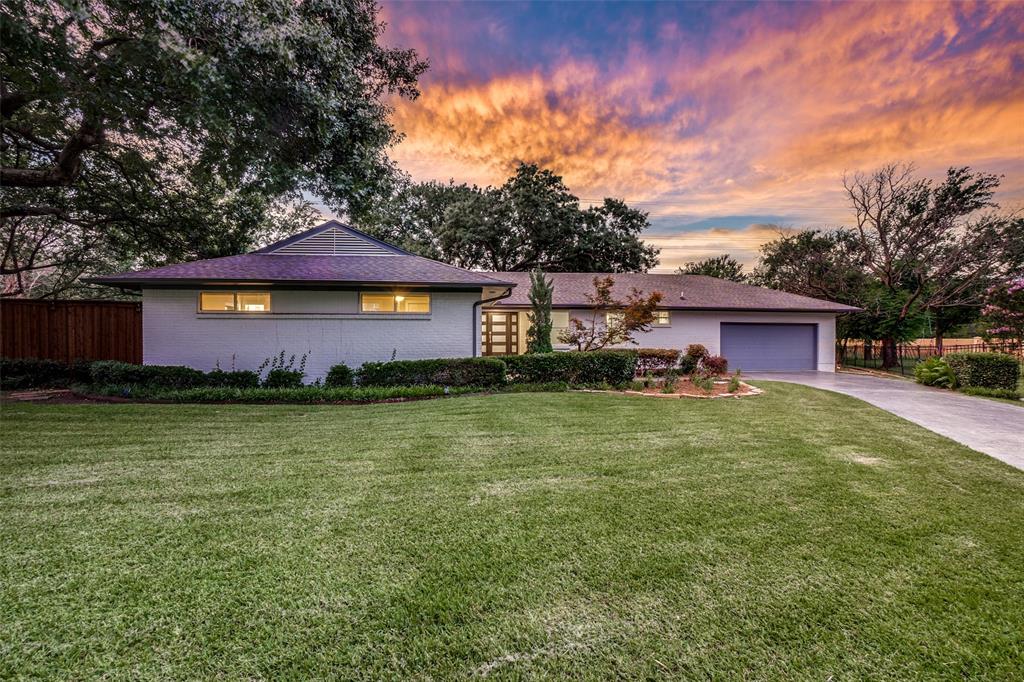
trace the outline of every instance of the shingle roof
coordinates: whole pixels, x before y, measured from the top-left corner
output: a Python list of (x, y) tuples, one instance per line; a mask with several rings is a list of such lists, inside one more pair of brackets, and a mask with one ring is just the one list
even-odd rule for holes
[[(419, 257), (374, 239), (336, 221), (330, 221), (313, 229), (264, 248), (254, 253), (182, 263), (144, 270), (90, 278), (89, 282), (140, 289), (143, 285), (158, 286), (183, 286), (220, 283), (248, 283), (325, 285), (338, 284), (404, 284), (470, 288), (508, 286), (514, 282)], [(376, 255), (284, 255), (272, 253), (276, 249), (293, 245), (299, 240), (315, 236), (326, 231), (342, 229), (351, 234), (383, 246)]]
[[(613, 292), (616, 298), (624, 298), (635, 288), (647, 293), (660, 290), (664, 298), (659, 307), (669, 309), (692, 310), (738, 310), (806, 312), (857, 312), (858, 308), (834, 302), (698, 275), (623, 273), (548, 273), (554, 284), (553, 307), (588, 307), (586, 295), (594, 292), (593, 281), (595, 277), (611, 276), (615, 281)], [(494, 304), (508, 306), (529, 306), (528, 294), (530, 287), (529, 272), (488, 272), (489, 276), (517, 283), (510, 297)]]

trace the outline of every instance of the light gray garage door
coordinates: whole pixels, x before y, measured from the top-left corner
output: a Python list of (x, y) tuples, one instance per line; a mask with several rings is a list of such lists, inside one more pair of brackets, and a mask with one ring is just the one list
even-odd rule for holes
[(722, 354), (728, 361), (730, 370), (739, 369), (745, 371), (787, 371), (816, 369), (817, 324), (757, 324), (721, 323), (721, 342)]

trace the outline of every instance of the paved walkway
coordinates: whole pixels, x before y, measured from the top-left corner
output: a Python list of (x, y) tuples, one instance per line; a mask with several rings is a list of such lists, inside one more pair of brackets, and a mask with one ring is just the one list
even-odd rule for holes
[(1024, 407), (923, 386), (910, 381), (854, 374), (818, 372), (751, 373), (743, 378), (790, 382), (828, 390), (856, 397), (942, 435), (1024, 470)]

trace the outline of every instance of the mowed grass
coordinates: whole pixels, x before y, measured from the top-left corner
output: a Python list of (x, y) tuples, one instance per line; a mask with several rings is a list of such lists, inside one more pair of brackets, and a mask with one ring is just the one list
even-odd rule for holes
[(1024, 664), (1024, 473), (850, 398), (787, 384), (765, 383), (766, 395), (740, 400), (668, 400), (593, 394), (500, 395), (374, 406), (4, 405), (0, 467), (0, 677), (182, 679), (569, 677), (768, 679), (1019, 679)]

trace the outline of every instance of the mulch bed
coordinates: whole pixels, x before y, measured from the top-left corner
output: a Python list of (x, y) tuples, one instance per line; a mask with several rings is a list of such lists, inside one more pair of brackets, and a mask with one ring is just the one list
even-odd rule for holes
[(724, 398), (739, 398), (762, 394), (763, 390), (740, 381), (740, 389), (734, 393), (728, 392), (728, 381), (716, 382), (710, 394), (695, 386), (689, 379), (681, 379), (676, 382), (675, 390), (671, 393), (664, 393), (661, 386), (655, 386), (639, 391), (634, 390), (614, 391), (631, 395), (638, 395), (663, 398), (696, 398), (701, 399)]

